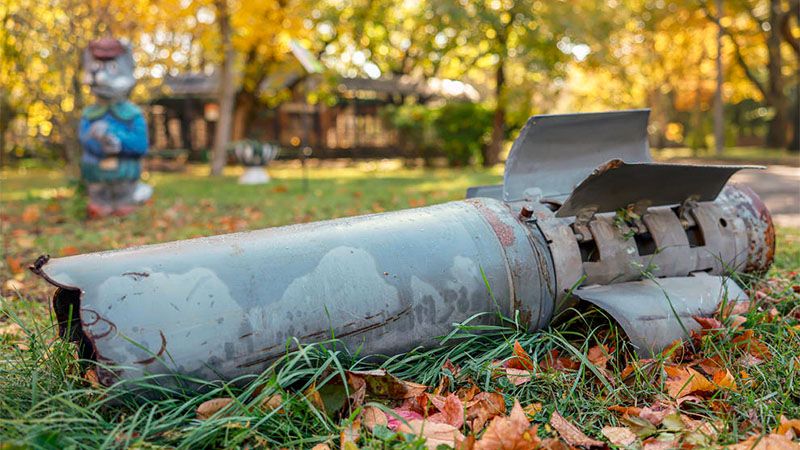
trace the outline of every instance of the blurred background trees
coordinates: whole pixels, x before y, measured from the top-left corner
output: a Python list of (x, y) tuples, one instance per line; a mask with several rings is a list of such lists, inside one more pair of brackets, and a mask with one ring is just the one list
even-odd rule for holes
[[(301, 97), (307, 105), (336, 104), (343, 80), (357, 78), (443, 88), (475, 89), (476, 95), (453, 98), (393, 90), (379, 118), (398, 133), (398, 153), (426, 158), (442, 154), (453, 164), (483, 163), (489, 165), (499, 162), (519, 129), (532, 114), (651, 107), (651, 144), (656, 147), (682, 146), (697, 149), (714, 148), (712, 109), (717, 88), (723, 100), (725, 146), (751, 145), (798, 150), (798, 60), (800, 56), (800, 0), (662, 0), (550, 1), (528, 0), (281, 0), (273, 2), (247, 2), (238, 0), (10, 0), (0, 3), (0, 151), (3, 164), (29, 157), (74, 163), (80, 152), (75, 138), (76, 120), (91, 96), (81, 81), (80, 54), (89, 40), (108, 34), (128, 40), (134, 46), (140, 80), (133, 99), (146, 107), (166, 78), (193, 73), (217, 76), (219, 119), (214, 126), (218, 156), (228, 141), (250, 136), (261, 111)], [(716, 57), (721, 59), (723, 84), (718, 87)], [(317, 78), (298, 90), (293, 87), (318, 72)]]

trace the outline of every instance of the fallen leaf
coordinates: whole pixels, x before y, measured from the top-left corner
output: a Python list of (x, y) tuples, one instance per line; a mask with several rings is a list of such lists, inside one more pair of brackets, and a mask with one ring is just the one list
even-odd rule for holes
[(24, 223), (29, 224), (33, 224), (39, 221), (41, 214), (38, 206), (34, 205), (28, 205), (23, 211), (21, 217)]
[(762, 360), (767, 360), (771, 358), (771, 354), (769, 351), (768, 347), (755, 336), (753, 330), (747, 329), (741, 335), (733, 339), (732, 342), (740, 350), (745, 351)]
[(400, 432), (413, 434), (425, 438), (425, 446), (429, 449), (434, 450), (440, 445), (446, 445), (450, 447), (456, 447), (464, 438), (463, 434), (455, 427), (449, 424), (432, 422), (419, 419), (410, 420), (408, 425), (402, 424), (398, 429)]
[(800, 449), (800, 444), (793, 442), (791, 439), (784, 435), (778, 434), (769, 434), (764, 436), (758, 435), (752, 436), (749, 438), (736, 444), (726, 447), (730, 450), (796, 450)]
[(449, 424), (457, 428), (461, 428), (464, 423), (464, 407), (461, 401), (456, 395), (451, 393), (445, 397), (429, 395), (429, 399), (439, 412), (432, 415), (428, 418), (429, 421)]
[(621, 418), (620, 421), (628, 425), (629, 428), (638, 436), (643, 439), (648, 437), (652, 435), (656, 432), (656, 427), (651, 423), (649, 421), (637, 416), (630, 416), (626, 415)]
[(643, 443), (642, 450), (673, 450), (679, 448), (674, 437), (665, 433), (665, 436), (653, 437), (646, 439)]
[(311, 448), (311, 450), (331, 450), (330, 446), (328, 444), (324, 443), (320, 443)]
[(623, 414), (623, 415), (638, 416), (642, 409), (638, 407), (614, 405), (607, 408), (608, 410)]
[(602, 442), (588, 437), (574, 425), (561, 416), (557, 411), (554, 411), (552, 415), (549, 423), (569, 445), (585, 447), (602, 447), (606, 444)]
[(569, 358), (559, 356), (559, 350), (553, 349), (545, 355), (544, 359), (538, 363), (542, 370), (554, 370), (558, 371), (565, 370), (575, 370), (580, 366), (577, 362)]
[(91, 387), (96, 388), (101, 387), (98, 376), (95, 369), (89, 369), (83, 374), (83, 378), (88, 382)]
[(529, 416), (533, 416), (540, 412), (541, 411), (543, 407), (542, 403), (538, 402), (527, 405), (523, 408), (524, 412)]
[(70, 256), (79, 254), (80, 252), (77, 247), (71, 245), (67, 245), (69, 246), (62, 247), (59, 252), (61, 256)]
[(363, 410), (361, 416), (361, 422), (364, 427), (371, 431), (375, 428), (374, 427), (379, 425), (386, 426), (388, 425), (388, 419), (386, 413), (380, 409), (376, 407), (372, 406), (366, 406)]
[(738, 302), (734, 301), (735, 302), (726, 302), (720, 304), (717, 311), (715, 315), (725, 317), (729, 317), (735, 315), (741, 315), (746, 313), (750, 310), (751, 306), (750, 301), (742, 301)]
[(349, 448), (348, 443), (356, 444), (360, 438), (360, 429), (361, 427), (359, 419), (356, 419), (353, 423), (347, 426), (343, 427), (340, 433), (340, 448)]
[(601, 432), (609, 441), (612, 444), (617, 446), (626, 447), (630, 446), (637, 442), (638, 438), (628, 427), (611, 427), (607, 426), (602, 428)]
[(466, 406), (467, 411), (466, 418), (472, 430), (476, 432), (482, 429), (487, 421), (499, 415), (505, 414), (506, 410), (505, 402), (503, 397), (500, 393), (479, 392), (473, 398)]
[(508, 417), (499, 416), (494, 417), (485, 431), (480, 440), (475, 443), (475, 450), (512, 450), (532, 449), (537, 448), (541, 441), (537, 435), (537, 425), (531, 426), (524, 411), (519, 403), (519, 401), (515, 399), (514, 405)]
[(720, 356), (716, 356), (712, 357), (703, 359), (697, 362), (697, 366), (701, 368), (704, 372), (710, 376), (713, 376), (715, 373), (723, 368), (723, 364)]
[(262, 411), (266, 412), (273, 411), (277, 410), (278, 413), (283, 413), (283, 409), (281, 407), (283, 400), (281, 394), (274, 394), (270, 396), (265, 398), (261, 401), (259, 406)]
[(415, 397), (425, 392), (427, 386), (420, 384), (401, 380), (381, 369), (367, 371), (348, 371), (348, 380), (359, 378), (364, 380), (366, 395), (369, 397), (381, 398), (395, 400), (410, 398)]
[(737, 329), (741, 327), (747, 320), (744, 316), (736, 314), (737, 315), (731, 315), (729, 318), (730, 327), (733, 329)]
[(3, 285), (3, 289), (7, 291), (19, 291), (23, 289), (25, 285), (21, 282), (17, 280), (13, 279), (9, 279), (5, 281)]
[(596, 366), (601, 369), (605, 369), (608, 361), (610, 358), (610, 353), (608, 345), (596, 345), (588, 350), (587, 354), (587, 358), (590, 362)]
[(529, 354), (525, 351), (519, 342), (515, 340), (513, 350), (514, 357), (507, 361), (506, 367), (514, 369), (528, 370), (529, 371), (533, 369), (533, 363), (532, 359)]
[(216, 398), (214, 399), (208, 400), (199, 405), (196, 410), (196, 417), (200, 420), (205, 420), (227, 407), (235, 400), (231, 398)]
[(672, 406), (661, 402), (657, 402), (648, 407), (642, 408), (638, 416), (648, 421), (657, 427), (662, 423), (667, 416), (676, 412), (676, 409)]
[(800, 419), (788, 419), (781, 415), (779, 425), (775, 432), (781, 435), (785, 435), (790, 438), (793, 439), (800, 437)]
[(23, 272), (24, 270), (21, 259), (17, 258), (7, 255), (6, 258), (6, 262), (8, 266), (11, 273), (15, 275)]
[(696, 393), (704, 393), (713, 392), (717, 388), (711, 382), (698, 372), (691, 367), (675, 366), (665, 366), (664, 369), (669, 378), (665, 381), (667, 392), (672, 398), (676, 399)]
[(698, 323), (702, 329), (707, 330), (712, 330), (725, 328), (722, 322), (712, 317), (693, 316), (694, 321)]
[(517, 386), (530, 382), (532, 379), (532, 374), (530, 370), (522, 369), (517, 369), (508, 367), (504, 369), (506, 376), (511, 383)]
[(714, 384), (721, 388), (736, 391), (737, 387), (734, 377), (728, 369), (722, 369), (714, 373), (712, 380)]
[(419, 412), (415, 411), (405, 408), (395, 408), (391, 411), (395, 414), (387, 414), (387, 427), (391, 430), (397, 430), (402, 424), (403, 426), (403, 421), (408, 422), (415, 420), (420, 420), (424, 418)]

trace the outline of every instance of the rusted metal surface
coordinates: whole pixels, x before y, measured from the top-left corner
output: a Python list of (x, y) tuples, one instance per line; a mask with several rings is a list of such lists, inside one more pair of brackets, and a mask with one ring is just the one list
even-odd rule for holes
[(472, 188), (467, 200), (410, 210), (291, 226), (56, 259), (39, 258), (32, 269), (58, 288), (52, 299), (62, 338), (77, 342), (81, 356), (114, 368), (96, 371), (103, 385), (148, 374), (180, 374), (203, 379), (232, 379), (259, 371), (297, 345), (336, 337), (363, 354), (392, 354), (434, 344), (456, 324), (478, 315), (473, 324), (496, 324), (498, 314), (518, 318), (532, 330), (544, 327), (582, 299), (603, 308), (618, 320), (642, 354), (649, 355), (696, 325), (687, 317), (712, 313), (721, 299), (741, 299), (742, 291), (724, 277), (736, 271), (762, 272), (770, 266), (774, 253), (774, 230), (768, 211), (754, 193), (745, 187), (727, 186), (717, 195), (729, 175), (742, 167), (702, 167), (648, 164), (644, 110), (617, 113), (534, 117), (512, 149), (502, 194), (498, 186)]
[(608, 312), (617, 320), (640, 355), (651, 356), (676, 340), (688, 337), (690, 331), (699, 329), (699, 324), (691, 318), (695, 316), (708, 316), (713, 314), (721, 300), (731, 302), (746, 300), (747, 296), (731, 279), (699, 273), (691, 277), (678, 277), (642, 280), (602, 286), (594, 285), (580, 288), (575, 291), (576, 296), (595, 305)]
[(774, 259), (776, 245), (774, 224), (770, 213), (763, 201), (747, 186), (740, 184), (730, 184), (724, 188), (720, 196), (726, 205), (731, 205), (732, 214), (743, 222), (743, 227), (747, 235), (747, 245), (745, 249), (739, 250), (741, 254), (748, 255), (742, 270), (748, 272), (761, 273), (766, 271), (771, 265)]

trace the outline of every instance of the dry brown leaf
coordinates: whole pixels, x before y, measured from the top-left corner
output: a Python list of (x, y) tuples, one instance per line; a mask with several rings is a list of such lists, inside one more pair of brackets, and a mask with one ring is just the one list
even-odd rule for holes
[(330, 446), (328, 444), (324, 443), (320, 443), (311, 448), (311, 450), (331, 450)]
[(667, 437), (666, 439), (658, 439), (654, 437), (645, 440), (642, 445), (643, 450), (673, 450), (679, 447), (676, 442), (674, 438)]
[(83, 374), (83, 378), (88, 382), (91, 387), (96, 388), (101, 387), (98, 376), (95, 369), (89, 369)]
[(528, 405), (523, 408), (524, 412), (529, 416), (533, 416), (542, 410), (543, 406), (541, 402), (537, 402)]
[(719, 320), (712, 317), (693, 316), (694, 321), (698, 323), (703, 330), (710, 330), (721, 329), (725, 327)]
[(737, 389), (736, 381), (730, 371), (726, 368), (717, 371), (713, 376), (712, 380), (714, 384), (721, 388), (736, 391)]
[(227, 407), (234, 402), (234, 398), (217, 398), (208, 400), (199, 405), (196, 410), (196, 417), (200, 420), (205, 420)]
[(38, 206), (34, 205), (28, 205), (23, 211), (21, 217), (24, 223), (29, 224), (33, 224), (39, 221), (41, 214)]
[(514, 357), (507, 361), (506, 366), (513, 369), (527, 370), (529, 371), (533, 369), (533, 363), (532, 359), (529, 354), (525, 351), (519, 342), (515, 340), (513, 350)]
[(376, 370), (362, 371), (348, 371), (347, 374), (350, 382), (360, 379), (364, 381), (365, 390), (367, 396), (371, 397), (397, 400), (416, 397), (424, 393), (428, 386), (420, 384), (401, 380), (381, 369)]
[(577, 362), (569, 358), (559, 356), (559, 350), (553, 349), (545, 355), (544, 359), (539, 362), (539, 365), (542, 370), (554, 370), (558, 371), (567, 370), (575, 370), (580, 366)]
[(273, 411), (277, 410), (278, 413), (282, 413), (284, 412), (281, 406), (283, 402), (282, 394), (274, 394), (265, 398), (261, 401), (259, 406), (262, 411), (266, 412)]
[(450, 424), (456, 428), (461, 428), (464, 423), (464, 407), (461, 401), (456, 395), (451, 393), (445, 397), (430, 395), (428, 397), (430, 401), (436, 408), (439, 412), (432, 415), (427, 419), (433, 422), (437, 422)]
[(324, 413), (326, 413), (325, 405), (321, 395), (316, 388), (316, 383), (312, 383), (303, 393), (307, 400), (318, 410)]
[(61, 256), (70, 256), (79, 254), (80, 252), (78, 248), (74, 246), (70, 245), (64, 247), (62, 247), (59, 252)]
[(734, 445), (728, 447), (729, 450), (796, 450), (800, 449), (800, 444), (794, 442), (784, 435), (778, 434), (770, 434), (762, 436), (758, 435), (749, 438)]
[(7, 281), (3, 284), (3, 289), (7, 291), (19, 291), (23, 289), (25, 285), (21, 282), (12, 278), (12, 279), (5, 280)]
[(361, 425), (359, 419), (356, 419), (353, 423), (347, 426), (343, 427), (340, 433), (340, 448), (347, 448), (349, 443), (356, 444), (360, 438), (360, 431)]
[(511, 383), (517, 386), (530, 382), (532, 379), (532, 373), (530, 370), (522, 369), (517, 369), (508, 367), (504, 369), (506, 376)]
[(607, 426), (602, 428), (601, 432), (611, 444), (622, 447), (627, 447), (633, 445), (639, 438), (628, 427), (613, 427)]
[(677, 410), (672, 406), (661, 402), (657, 402), (652, 405), (641, 409), (639, 416), (653, 424), (656, 427), (660, 425), (668, 415), (674, 414)]
[(747, 318), (741, 315), (737, 314), (729, 316), (730, 327), (734, 330), (740, 328), (747, 320)]
[(614, 405), (607, 408), (608, 410), (623, 414), (623, 415), (638, 416), (642, 409), (638, 407)]
[(753, 330), (747, 329), (741, 335), (733, 339), (732, 342), (737, 348), (750, 354), (753, 356), (762, 360), (769, 360), (771, 357), (768, 347), (755, 336)]
[(665, 366), (664, 369), (668, 376), (665, 384), (667, 388), (667, 392), (672, 398), (676, 399), (696, 393), (708, 393), (716, 390), (716, 386), (713, 384), (701, 374), (692, 368), (684, 366)]
[(499, 415), (505, 414), (506, 410), (505, 402), (503, 396), (498, 393), (480, 392), (474, 396), (472, 400), (467, 403), (467, 420), (472, 430), (476, 432), (482, 429), (486, 422), (490, 419)]
[(585, 447), (602, 447), (606, 444), (602, 442), (588, 437), (574, 425), (561, 416), (557, 411), (554, 411), (552, 415), (549, 423), (569, 445)]
[(376, 407), (372, 406), (366, 406), (363, 410), (361, 416), (361, 422), (365, 428), (371, 431), (375, 428), (374, 427), (379, 425), (386, 426), (388, 423), (388, 419), (386, 415), (383, 411)]
[(781, 415), (779, 425), (775, 431), (777, 434), (786, 435), (790, 438), (793, 439), (800, 437), (800, 419), (788, 419)]
[(587, 353), (587, 359), (593, 364), (599, 368), (605, 369), (611, 353), (607, 345), (597, 345), (589, 349)]
[(7, 255), (6, 258), (6, 262), (8, 266), (11, 273), (15, 275), (23, 272), (24, 270), (21, 259), (17, 258)]
[(410, 433), (425, 438), (425, 444), (428, 449), (434, 450), (440, 445), (446, 445), (452, 447), (456, 447), (464, 438), (463, 434), (454, 426), (444, 423), (437, 423), (419, 419), (415, 419), (408, 422), (408, 425), (402, 424), (398, 427), (398, 431), (405, 433)]
[(537, 429), (536, 425), (531, 426), (523, 409), (519, 403), (515, 398), (515, 402), (508, 417), (494, 417), (479, 441), (475, 443), (475, 450), (511, 450), (534, 449), (538, 447), (541, 442), (537, 435)]
[(707, 374), (710, 376), (712, 376), (718, 371), (723, 368), (723, 364), (720, 356), (714, 356), (714, 357), (702, 359), (695, 364), (700, 368)]

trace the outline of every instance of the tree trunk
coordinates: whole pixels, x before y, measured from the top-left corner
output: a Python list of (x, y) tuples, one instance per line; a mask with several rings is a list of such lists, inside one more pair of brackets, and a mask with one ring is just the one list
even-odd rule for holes
[(232, 137), (233, 142), (247, 138), (249, 134), (249, 130), (252, 123), (254, 113), (257, 100), (255, 94), (247, 90), (241, 89), (236, 96)]
[(216, 0), (217, 18), (222, 45), (223, 57), (219, 79), (219, 118), (217, 124), (211, 161), (211, 176), (218, 176), (222, 174), (227, 158), (226, 147), (230, 139), (233, 120), (233, 114), (235, 95), (234, 76), (233, 69), (235, 54), (231, 39), (230, 15), (227, 0)]
[[(722, 39), (724, 34), (721, 26), (719, 26), (717, 35), (716, 74), (716, 86), (713, 115), (714, 139), (715, 151), (717, 155), (721, 155), (723, 151), (725, 138), (724, 131), (724, 107), (722, 93), (724, 78), (723, 74), (722, 51)], [(717, 16), (721, 19), (723, 16), (723, 0), (716, 0)]]
[(504, 66), (504, 56), (501, 55), (497, 64), (495, 78), (496, 84), (495, 88), (496, 108), (494, 114), (492, 134), (490, 143), (484, 152), (483, 159), (483, 166), (490, 167), (500, 162), (500, 156), (503, 146), (505, 131), (505, 105), (503, 93), (505, 81)]
[(781, 23), (781, 2), (777, 0), (772, 0), (769, 18), (770, 30), (767, 37), (767, 44), (769, 57), (767, 66), (769, 74), (769, 81), (766, 101), (773, 108), (774, 114), (769, 124), (767, 139), (767, 146), (771, 148), (782, 148), (786, 146), (788, 122), (786, 117), (787, 113), (787, 106), (783, 91), (783, 76), (781, 72), (782, 66), (781, 43), (780, 29)]

